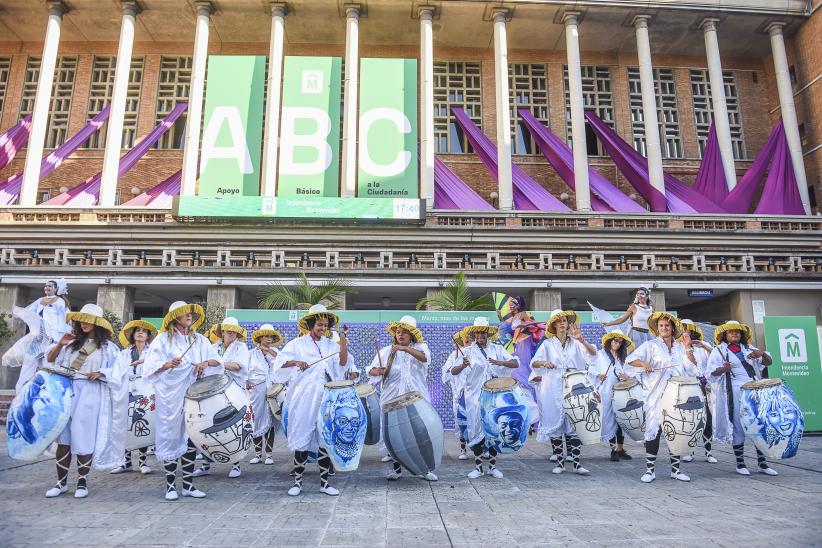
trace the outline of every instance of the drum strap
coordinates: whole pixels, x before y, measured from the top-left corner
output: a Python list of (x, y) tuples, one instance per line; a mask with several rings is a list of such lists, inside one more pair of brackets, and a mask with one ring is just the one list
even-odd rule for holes
[(387, 380), (389, 374), (396, 356), (396, 352), (392, 351), (389, 355), (387, 361), (385, 372), (383, 376), (383, 381)]
[[(488, 357), (486, 352), (484, 348), (478, 345), (477, 346), (477, 347), (487, 362), (488, 358)], [(492, 371), (491, 373), (491, 378), (497, 378), (497, 374), (496, 376)]]
[(132, 362), (139, 360), (140, 354), (136, 347), (137, 346), (132, 346), (131, 349), (131, 356)]
[(733, 392), (732, 383), (732, 377), (730, 371), (725, 372), (725, 383), (728, 414), (729, 421), (733, 424), (734, 410)]
[(80, 370), (89, 356), (97, 349), (97, 345), (93, 340), (89, 338), (85, 342), (79, 351), (77, 356), (70, 364), (70, 368), (76, 371)]

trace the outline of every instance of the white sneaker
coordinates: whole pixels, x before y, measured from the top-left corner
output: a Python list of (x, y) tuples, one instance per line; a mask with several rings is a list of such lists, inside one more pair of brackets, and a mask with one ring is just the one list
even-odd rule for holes
[(694, 459), (693, 455), (686, 455), (681, 457), (682, 462), (692, 462)]
[(75, 498), (86, 498), (88, 495), (88, 491), (86, 487), (79, 487), (75, 490), (74, 497)]
[(555, 474), (560, 474), (564, 472), (564, 467), (561, 466), (557, 466), (552, 469), (552, 473)]
[(430, 481), (434, 482), (438, 481), (438, 477), (432, 472), (428, 472), (425, 476), (421, 476), (428, 481)]
[(267, 465), (273, 465), (274, 463), (274, 461), (272, 457), (267, 457), (265, 460), (264, 464)]
[(483, 474), (483, 472), (475, 468), (470, 472), (466, 475), (470, 479), (475, 479), (481, 477)]
[(558, 462), (558, 456), (557, 454), (553, 454), (549, 457), (549, 461), (552, 462)]
[(675, 479), (679, 481), (688, 482), (690, 481), (690, 477), (687, 475), (681, 472), (677, 473), (673, 472), (671, 472), (671, 476), (670, 474), (671, 479)]
[(468, 458), (468, 456), (466, 452), (461, 452), (458, 457), (459, 460), (467, 460)]
[(400, 479), (401, 477), (401, 473), (397, 473), (393, 471), (392, 471), (387, 474), (386, 479), (389, 481), (396, 481)]
[(68, 491), (67, 484), (62, 486), (56, 486), (48, 490), (45, 495), (48, 498), (53, 498), (58, 496)]
[(175, 488), (174, 490), (168, 491), (167, 492), (165, 496), (165, 500), (172, 501), (177, 501), (179, 496), (178, 493)]
[(706, 462), (713, 464), (714, 464), (718, 463), (718, 461), (715, 457), (711, 455), (707, 455), (706, 458)]
[(489, 475), (493, 477), (498, 479), (502, 479), (503, 478), (503, 474), (499, 469), (495, 468), (491, 468), (487, 473)]
[(142, 475), (152, 474), (152, 469), (148, 466), (146, 465), (142, 465), (139, 470)]
[(736, 468), (736, 472), (741, 475), (745, 476), (749, 476), (750, 474), (749, 470), (745, 467), (741, 468)]
[(258, 455), (249, 460), (249, 464), (257, 464), (261, 462), (261, 457)]
[(385, 463), (390, 462), (394, 459), (389, 455), (386, 455), (381, 458), (381, 462)]
[(649, 483), (655, 480), (655, 473), (653, 472), (647, 472), (641, 477), (641, 481), (644, 483)]
[(577, 474), (585, 476), (590, 475), (590, 471), (585, 468), (581, 466), (573, 471)]
[(110, 474), (119, 474), (132, 471), (132, 468), (130, 467), (127, 468), (123, 466), (120, 466), (110, 471)]
[(207, 497), (205, 493), (195, 488), (190, 489), (192, 490), (182, 489), (182, 497), (203, 498)]
[(294, 485), (296, 486), (292, 486), (288, 491), (287, 494), (291, 496), (298, 496), (301, 492), (301, 487)]
[(322, 487), (320, 488), (320, 492), (330, 496), (338, 496), (340, 492), (339, 491), (339, 490), (332, 486), (328, 486), (326, 487)]
[(235, 478), (240, 476), (242, 472), (240, 468), (233, 467), (230, 471), (228, 475), (229, 478)]
[(210, 475), (210, 468), (198, 468), (193, 471), (192, 476), (195, 477), (200, 477)]
[(767, 468), (759, 468), (758, 471), (763, 474), (771, 476), (777, 476), (779, 472), (769, 467), (765, 467)]

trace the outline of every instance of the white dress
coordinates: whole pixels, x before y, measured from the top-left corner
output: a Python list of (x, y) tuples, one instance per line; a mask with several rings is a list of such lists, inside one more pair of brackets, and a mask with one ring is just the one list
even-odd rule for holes
[[(244, 389), (246, 380), (248, 375), (248, 358), (249, 351), (244, 341), (235, 340), (226, 350), (222, 341), (212, 344), (209, 353), (208, 359), (218, 361), (220, 366), (208, 366), (204, 369), (203, 376), (208, 376), (225, 373), (228, 373), (232, 380)], [(225, 369), (224, 363), (235, 363), (239, 364), (241, 369), (238, 371), (232, 371)]]
[(253, 437), (259, 437), (265, 435), (274, 425), (274, 421), (267, 403), (267, 392), (272, 384), (272, 375), (276, 358), (267, 353), (262, 352), (258, 346), (248, 353), (248, 379), (253, 386), (250, 390), (252, 411), (254, 418), (254, 426)]
[[(156, 411), (155, 454), (160, 461), (173, 461), (181, 457), (187, 451), (188, 437), (186, 430), (183, 410), (186, 391), (195, 380), (194, 364), (201, 363), (209, 359), (210, 345), (209, 340), (199, 333), (191, 333), (186, 337), (175, 329), (159, 334), (151, 343), (143, 367), (144, 378), (155, 385)], [(164, 363), (171, 361), (174, 357), (182, 357), (182, 361), (178, 366), (164, 371), (160, 370)], [(191, 348), (185, 353), (191, 343)]]
[[(21, 393), (24, 385), (33, 377), (38, 367), (44, 363), (46, 354), (50, 346), (59, 341), (64, 334), (71, 331), (71, 327), (66, 320), (66, 316), (69, 311), (63, 299), (58, 297), (53, 303), (47, 305), (41, 304), (41, 297), (29, 305), (24, 309), (29, 313), (24, 315), (25, 321), (31, 327), (32, 333), (22, 336), (20, 343), (25, 345), (23, 351), (22, 365), (15, 388), (16, 393)], [(35, 328), (40, 332), (34, 337)]]
[[(601, 440), (606, 442), (616, 435), (617, 425), (615, 414), (613, 408), (613, 393), (614, 385), (620, 382), (618, 375), (622, 374), (624, 366), (617, 357), (612, 364), (610, 354), (604, 349), (600, 349), (597, 354), (595, 362), (589, 370), (589, 379), (600, 395), (602, 412), (601, 427)], [(606, 375), (605, 380), (600, 381), (598, 375)]]
[(30, 304), (26, 309), (34, 311), (41, 317), (43, 332), (51, 341), (55, 342), (59, 341), (62, 335), (70, 331), (72, 327), (66, 322), (66, 317), (69, 310), (63, 298), (58, 297), (53, 303), (46, 305), (42, 304), (42, 298), (38, 299)]
[[(456, 419), (458, 413), (459, 399), (460, 395), (464, 387), (464, 381), (465, 377), (461, 375), (452, 375), (451, 370), (454, 366), (461, 365), (463, 355), (454, 349), (448, 357), (442, 367), (442, 373), (441, 378), (443, 384), (447, 384), (451, 388), (453, 417)], [(460, 435), (459, 428), (455, 428), (456, 435), (459, 439)]]
[[(431, 354), (428, 345), (424, 343), (412, 343), (410, 347), (423, 353), (427, 360), (424, 364), (408, 353), (403, 351), (398, 351), (393, 360), (390, 372), (387, 378), (382, 379), (382, 387), (380, 395), (380, 404), (382, 408), (389, 400), (416, 390), (425, 400), (430, 401), (427, 379), (428, 366), (431, 362)], [(367, 370), (368, 375), (375, 368), (380, 367), (380, 359), (383, 366), (387, 368), (392, 346), (388, 345), (379, 350), (379, 357), (375, 356)]]
[[(635, 311), (631, 317), (631, 329), (628, 334), (637, 347), (646, 342), (654, 338), (653, 334), (649, 331), (648, 320), (654, 310), (652, 306), (643, 306), (638, 304), (634, 304)], [(638, 331), (637, 328), (645, 330), (646, 331)]]
[[(627, 357), (624, 373), (637, 379), (643, 388), (644, 402), (643, 409), (645, 416), (645, 441), (651, 441), (655, 439), (660, 429), (661, 418), (662, 414), (661, 400), (669, 378), (673, 376), (699, 376), (700, 372), (695, 365), (688, 360), (685, 347), (682, 343), (674, 341), (670, 351), (662, 338), (657, 337), (639, 346)], [(646, 373), (642, 367), (634, 367), (629, 364), (636, 360), (641, 360), (652, 365), (655, 371)]]

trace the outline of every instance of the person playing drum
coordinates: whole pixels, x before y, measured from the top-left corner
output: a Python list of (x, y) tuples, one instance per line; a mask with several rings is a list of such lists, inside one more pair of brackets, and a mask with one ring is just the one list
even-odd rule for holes
[[(452, 406), (454, 417), (458, 417), (459, 400), (463, 390), (464, 377), (456, 376), (451, 373), (451, 368), (462, 362), (465, 341), (462, 329), (452, 335), (452, 340), (457, 348), (451, 352), (442, 367), (442, 383), (450, 386), (452, 397)], [(460, 451), (458, 460), (467, 460), (466, 445), (466, 441), (460, 429), (456, 427), (455, 431), (460, 443)]]
[[(129, 373), (129, 383), (136, 377), (142, 377), (142, 365), (146, 356), (149, 344), (157, 334), (157, 328), (149, 322), (138, 320), (133, 320), (125, 325), (120, 332), (118, 338), (123, 349), (118, 353), (117, 360)], [(138, 451), (138, 465), (141, 474), (149, 474), (152, 470), (147, 464), (147, 447), (140, 447)], [(130, 426), (128, 419), (128, 409), (129, 403), (127, 398), (118, 415), (121, 419), (118, 424), (111, 427), (128, 430)], [(109, 473), (116, 474), (132, 471), (132, 452), (126, 449), (124, 465), (115, 468)]]
[[(245, 388), (248, 370), (249, 351), (246, 345), (246, 330), (240, 326), (238, 320), (233, 317), (226, 317), (222, 322), (216, 325), (213, 332), (219, 340), (211, 345), (208, 360), (208, 365), (202, 373), (202, 377), (219, 374), (226, 372), (238, 386)], [(210, 474), (210, 459), (206, 458), (201, 467), (194, 471), (194, 478)], [(234, 463), (227, 477), (234, 478), (241, 476), (240, 463)]]
[[(410, 392), (417, 391), (421, 397), (430, 402), (427, 380), (427, 372), (431, 359), (430, 350), (417, 326), (416, 319), (411, 316), (403, 316), (399, 321), (389, 323), (386, 328), (393, 338), (392, 344), (381, 348), (368, 368), (366, 373), (371, 377), (380, 377), (382, 386), (380, 397), (381, 408), (384, 412), (386, 402)], [(392, 471), (386, 476), (389, 481), (397, 480), (401, 477), (402, 467), (396, 460), (392, 459)], [(431, 471), (424, 477), (429, 481), (437, 481), (437, 476)]]
[[(669, 378), (673, 376), (699, 376), (699, 371), (693, 353), (689, 334), (684, 332), (678, 318), (666, 312), (655, 312), (648, 320), (649, 329), (655, 337), (639, 346), (626, 358), (626, 362), (634, 368), (625, 368), (626, 373), (638, 379), (642, 386), (644, 395), (645, 427), (646, 471), (641, 478), (642, 482), (649, 483), (655, 480), (655, 463), (659, 448), (661, 437), (662, 398)], [(681, 481), (690, 481), (690, 477), (680, 471), (681, 457), (672, 455), (670, 459), (671, 463), (671, 478)], [(683, 343), (677, 341), (677, 337), (682, 337)]]
[(540, 423), (537, 433), (537, 441), (544, 443), (550, 441), (552, 448), (551, 462), (558, 462), (551, 472), (557, 474), (564, 473), (565, 461), (562, 455), (563, 436), (571, 455), (575, 473), (587, 476), (590, 472), (580, 465), (581, 443), (563, 409), (564, 374), (570, 369), (588, 371), (587, 363), (596, 355), (597, 349), (584, 339), (578, 322), (580, 318), (575, 311), (555, 309), (546, 324), (546, 331), (553, 336), (544, 340), (537, 351), (531, 363), (532, 372), (529, 381), (533, 383), (539, 383), (537, 390), (537, 400), (540, 412)]
[(613, 405), (613, 390), (616, 383), (627, 380), (628, 376), (623, 371), (627, 355), (635, 346), (632, 340), (628, 337), (618, 328), (614, 328), (603, 336), (601, 340), (602, 347), (597, 353), (595, 362), (589, 371), (589, 379), (600, 395), (602, 405), (601, 440), (609, 442), (611, 449), (610, 460), (615, 462), (621, 459), (628, 460), (632, 458), (624, 449), (624, 434), (621, 428), (617, 423)]
[(126, 431), (115, 431), (110, 427), (117, 408), (128, 396), (128, 372), (117, 360), (117, 347), (111, 340), (113, 333), (111, 325), (103, 316), (103, 309), (95, 304), (87, 304), (78, 312), (68, 312), (67, 319), (72, 325), (72, 332), (63, 334), (59, 340), (46, 354), (47, 362), (73, 373), (72, 386), (73, 392), (69, 422), (57, 438), (56, 462), (58, 479), (57, 485), (46, 492), (46, 497), (56, 497), (67, 491), (67, 478), (73, 454), (77, 454), (78, 481), (74, 496), (78, 498), (88, 497), (87, 478), (91, 465), (99, 469), (110, 469), (123, 464), (126, 435)]
[(605, 327), (617, 326), (630, 319), (631, 323), (629, 334), (630, 337), (637, 346), (653, 338), (653, 336), (649, 331), (649, 326), (648, 321), (651, 315), (654, 311), (650, 298), (650, 290), (645, 287), (641, 287), (636, 291), (634, 300), (623, 316), (615, 320), (601, 324)]
[(166, 500), (178, 500), (178, 495), (175, 484), (179, 458), (182, 465), (183, 479), (182, 495), (186, 497), (203, 498), (206, 494), (193, 486), (196, 449), (189, 439), (186, 429), (183, 410), (186, 391), (195, 380), (202, 375), (208, 366), (210, 344), (204, 336), (196, 332), (205, 319), (205, 313), (201, 305), (177, 301), (171, 304), (169, 311), (163, 319), (160, 334), (152, 341), (143, 365), (144, 378), (154, 384), (156, 401), (156, 415), (155, 454), (163, 463), (166, 480)]
[(289, 450), (295, 453), (294, 485), (287, 491), (290, 496), (298, 496), (302, 490), (302, 478), (310, 452), (319, 452), (320, 482), (320, 492), (332, 496), (339, 495), (339, 490), (329, 485), (330, 458), (325, 448), (320, 447), (317, 420), (325, 383), (339, 375), (339, 370), (345, 370), (348, 360), (346, 325), (340, 333), (340, 342), (336, 343), (327, 332), (339, 324), (339, 318), (322, 304), (312, 305), (297, 325), (304, 334), (292, 340), (283, 347), (275, 361), (274, 377), (277, 382), (288, 383), (288, 393), (285, 400), (283, 421), (288, 425), (287, 437)]
[[(703, 430), (702, 437), (706, 460), (709, 463), (714, 464), (718, 462), (712, 453), (712, 412), (711, 408), (712, 398), (707, 398), (711, 387), (706, 387), (710, 373), (708, 370), (708, 357), (713, 348), (710, 344), (704, 341), (704, 336), (701, 328), (689, 319), (682, 319), (681, 324), (683, 328), (683, 332), (687, 331), (690, 336), (691, 344), (691, 349), (695, 358), (697, 367), (700, 371), (699, 380), (702, 387), (703, 394), (706, 398), (705, 413), (705, 426)], [(683, 462), (693, 462), (693, 455), (686, 455), (681, 458)], [(683, 342), (681, 336), (679, 341)]]
[(264, 324), (252, 333), (252, 341), (256, 346), (249, 352), (247, 388), (250, 392), (252, 409), (254, 417), (254, 426), (253, 439), (255, 450), (255, 455), (249, 462), (254, 465), (264, 460), (265, 465), (273, 465), (273, 447), (275, 436), (279, 423), (274, 419), (268, 406), (267, 397), (267, 392), (272, 383), (272, 372), (277, 354), (276, 346), (282, 343), (283, 337), (271, 324)]
[[(741, 385), (754, 380), (761, 380), (763, 371), (773, 362), (770, 354), (757, 348), (752, 345), (752, 331), (747, 325), (736, 321), (728, 321), (717, 327), (714, 336), (715, 346), (711, 352), (707, 362), (708, 377), (713, 389), (714, 402), (713, 423), (714, 437), (721, 443), (731, 442), (736, 460), (736, 472), (746, 476), (750, 474), (744, 459), (745, 432), (740, 418)], [(779, 473), (770, 467), (763, 453), (755, 446), (759, 472), (768, 475), (775, 476)]]

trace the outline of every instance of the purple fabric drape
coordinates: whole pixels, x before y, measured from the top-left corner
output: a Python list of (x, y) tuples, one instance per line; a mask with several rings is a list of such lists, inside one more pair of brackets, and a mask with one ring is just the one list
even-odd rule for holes
[[(111, 105), (107, 105), (101, 112), (94, 117), (78, 132), (49, 154), (41, 161), (39, 179), (41, 181), (60, 166), (68, 157), (88, 140), (91, 135), (98, 131), (109, 115)], [(12, 205), (18, 198), (22, 186), (23, 170), (16, 174), (0, 184), (0, 206)]]
[(447, 209), (481, 211), (492, 211), (496, 209), (492, 206), (447, 167), (440, 159), (435, 156), (434, 163), (435, 196), (434, 203), (434, 209)]
[[(524, 172), (521, 168), (512, 163), (513, 194), (515, 210), (528, 210), (566, 212), (571, 211), (569, 207), (556, 198)], [(451, 107), (457, 121), (486, 169), (493, 178), (498, 181), (497, 160), (497, 148), (474, 123), (461, 107)]]
[(19, 150), (23, 149), (29, 138), (31, 126), (31, 113), (22, 119), (15, 125), (0, 135), (0, 169), (5, 168), (14, 158)]
[[(534, 117), (529, 109), (521, 108), (519, 114), (543, 154), (560, 176), (571, 189), (575, 191), (575, 186), (573, 166), (573, 153), (570, 147)], [(639, 212), (643, 213), (647, 210), (627, 196), (614, 186), (601, 174), (593, 168), (589, 167), (589, 182), (592, 193), (591, 197), (592, 207), (595, 211)]]
[(721, 206), (730, 213), (745, 214), (750, 211), (756, 192), (766, 173), (777, 148), (777, 144), (785, 134), (781, 118), (771, 132), (766, 142), (760, 150), (753, 163), (722, 202)]
[[(120, 159), (118, 170), (118, 180), (126, 174), (154, 145), (173, 125), (178, 118), (187, 108), (187, 103), (183, 102), (177, 104), (173, 110), (145, 137), (124, 155)], [(102, 171), (80, 184), (49, 200), (45, 201), (42, 205), (67, 205), (79, 207), (84, 207), (96, 205), (99, 199)]]
[(179, 195), (181, 186), (181, 170), (179, 170), (157, 185), (121, 205), (126, 206), (142, 206), (156, 208), (170, 208), (172, 205), (173, 197)]
[[(617, 166), (632, 186), (644, 196), (652, 189), (659, 194), (650, 184), (646, 158), (636, 151), (592, 112), (588, 111), (584, 114), (590, 126), (602, 143)], [(721, 207), (702, 195), (685, 183), (670, 174), (664, 174), (666, 206), (668, 211), (676, 213), (726, 213)], [(652, 210), (657, 211), (658, 204), (652, 203)]]
[(695, 181), (694, 188), (715, 203), (722, 205), (723, 201), (729, 193), (726, 179), (724, 173), (723, 165), (714, 124), (713, 121), (710, 126), (707, 142), (704, 150), (702, 160)]
[(801, 200), (784, 130), (781, 130), (779, 135), (774, 156), (760, 200), (755, 212), (757, 214), (791, 215), (804, 215), (805, 213)]

